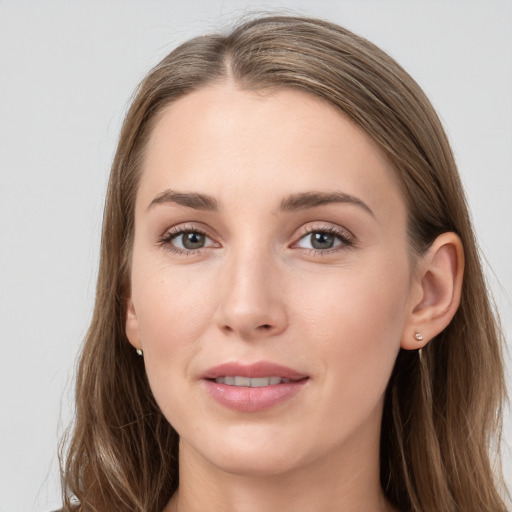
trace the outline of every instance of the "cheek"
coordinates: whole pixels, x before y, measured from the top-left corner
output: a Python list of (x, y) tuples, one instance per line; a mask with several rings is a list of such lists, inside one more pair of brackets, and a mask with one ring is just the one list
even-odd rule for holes
[(301, 287), (302, 293), (298, 288), (293, 296), (301, 297), (296, 307), (301, 319), (301, 329), (312, 342), (309, 349), (315, 352), (324, 367), (321, 372), (325, 377), (327, 386), (334, 394), (344, 390), (343, 396), (355, 404), (371, 394), (373, 400), (383, 392), (386, 386), (399, 350), (402, 333), (406, 319), (406, 300), (408, 289), (408, 274), (402, 271), (394, 272), (381, 266), (369, 267), (375, 269), (354, 271), (343, 269), (335, 276), (331, 275), (312, 280), (309, 294), (304, 294), (304, 280)]
[(139, 326), (142, 339), (150, 344), (149, 350), (155, 348), (162, 343), (166, 345), (180, 338), (187, 340), (194, 339), (203, 326), (203, 318), (208, 317), (208, 312), (213, 306), (212, 287), (208, 285), (211, 279), (191, 267), (179, 268), (157, 262), (149, 269), (145, 268), (144, 261), (139, 267), (135, 266), (133, 273), (133, 295), (139, 321)]
[(201, 349), (201, 344), (204, 340), (204, 335), (213, 314), (214, 300), (214, 288), (207, 285), (211, 280), (205, 279), (188, 269), (178, 269), (158, 264), (148, 271), (143, 265), (139, 266), (134, 265), (133, 278), (133, 298), (136, 308), (139, 330), (144, 353), (144, 359), (149, 380), (157, 399), (162, 390), (171, 389), (168, 385), (179, 386), (186, 378), (190, 363)]

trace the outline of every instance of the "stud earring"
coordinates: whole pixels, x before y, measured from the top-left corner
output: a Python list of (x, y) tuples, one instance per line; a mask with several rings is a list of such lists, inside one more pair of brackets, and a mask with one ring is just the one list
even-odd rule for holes
[(143, 352), (142, 349), (138, 348), (140, 349), (136, 349), (136, 351), (137, 355), (141, 357), (143, 356)]
[(416, 341), (420, 342), (423, 341), (424, 338), (423, 337), (420, 333), (416, 333), (415, 336)]

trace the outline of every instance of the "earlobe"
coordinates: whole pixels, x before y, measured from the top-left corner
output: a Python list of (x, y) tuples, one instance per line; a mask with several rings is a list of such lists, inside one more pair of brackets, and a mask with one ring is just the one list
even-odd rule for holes
[(464, 264), (464, 255), (462, 243), (458, 235), (452, 232), (447, 232), (437, 237), (423, 256), (418, 266), (418, 273), (416, 277), (420, 292), (415, 296), (414, 302), (411, 306), (411, 311), (408, 323), (403, 333), (401, 347), (408, 350), (421, 348), (442, 331), (450, 322), (459, 306), (462, 287)]
[(133, 302), (130, 297), (126, 302), (125, 325), (125, 332), (128, 339), (131, 345), (136, 349), (141, 349), (138, 321), (135, 309)]

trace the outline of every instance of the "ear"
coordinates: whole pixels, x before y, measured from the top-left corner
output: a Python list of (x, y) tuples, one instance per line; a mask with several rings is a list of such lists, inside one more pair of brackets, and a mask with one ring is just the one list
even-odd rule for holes
[(126, 335), (131, 345), (136, 349), (142, 349), (140, 341), (140, 335), (139, 331), (138, 320), (133, 302), (131, 298), (126, 300), (125, 329)]
[(451, 321), (460, 303), (464, 265), (464, 253), (462, 243), (458, 235), (452, 232), (447, 232), (438, 236), (418, 262), (411, 297), (411, 302), (409, 319), (402, 336), (401, 347), (407, 350), (420, 349), (442, 331)]

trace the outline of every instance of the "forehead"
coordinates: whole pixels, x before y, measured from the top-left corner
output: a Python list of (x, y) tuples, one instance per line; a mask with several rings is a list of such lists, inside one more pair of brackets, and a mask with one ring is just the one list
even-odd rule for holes
[[(188, 191), (204, 191), (221, 199), (242, 197), (250, 192), (252, 196), (264, 196), (266, 201), (277, 201), (283, 195), (315, 190), (340, 190), (345, 193), (361, 196), (381, 209), (393, 205), (405, 208), (391, 164), (375, 142), (358, 126), (326, 101), (304, 92), (292, 89), (257, 92), (245, 91), (229, 84), (217, 84), (203, 88), (180, 99), (163, 111), (156, 122), (148, 144), (143, 162), (138, 200), (147, 204), (154, 196), (169, 188)], [(261, 198), (254, 202), (261, 205)]]

